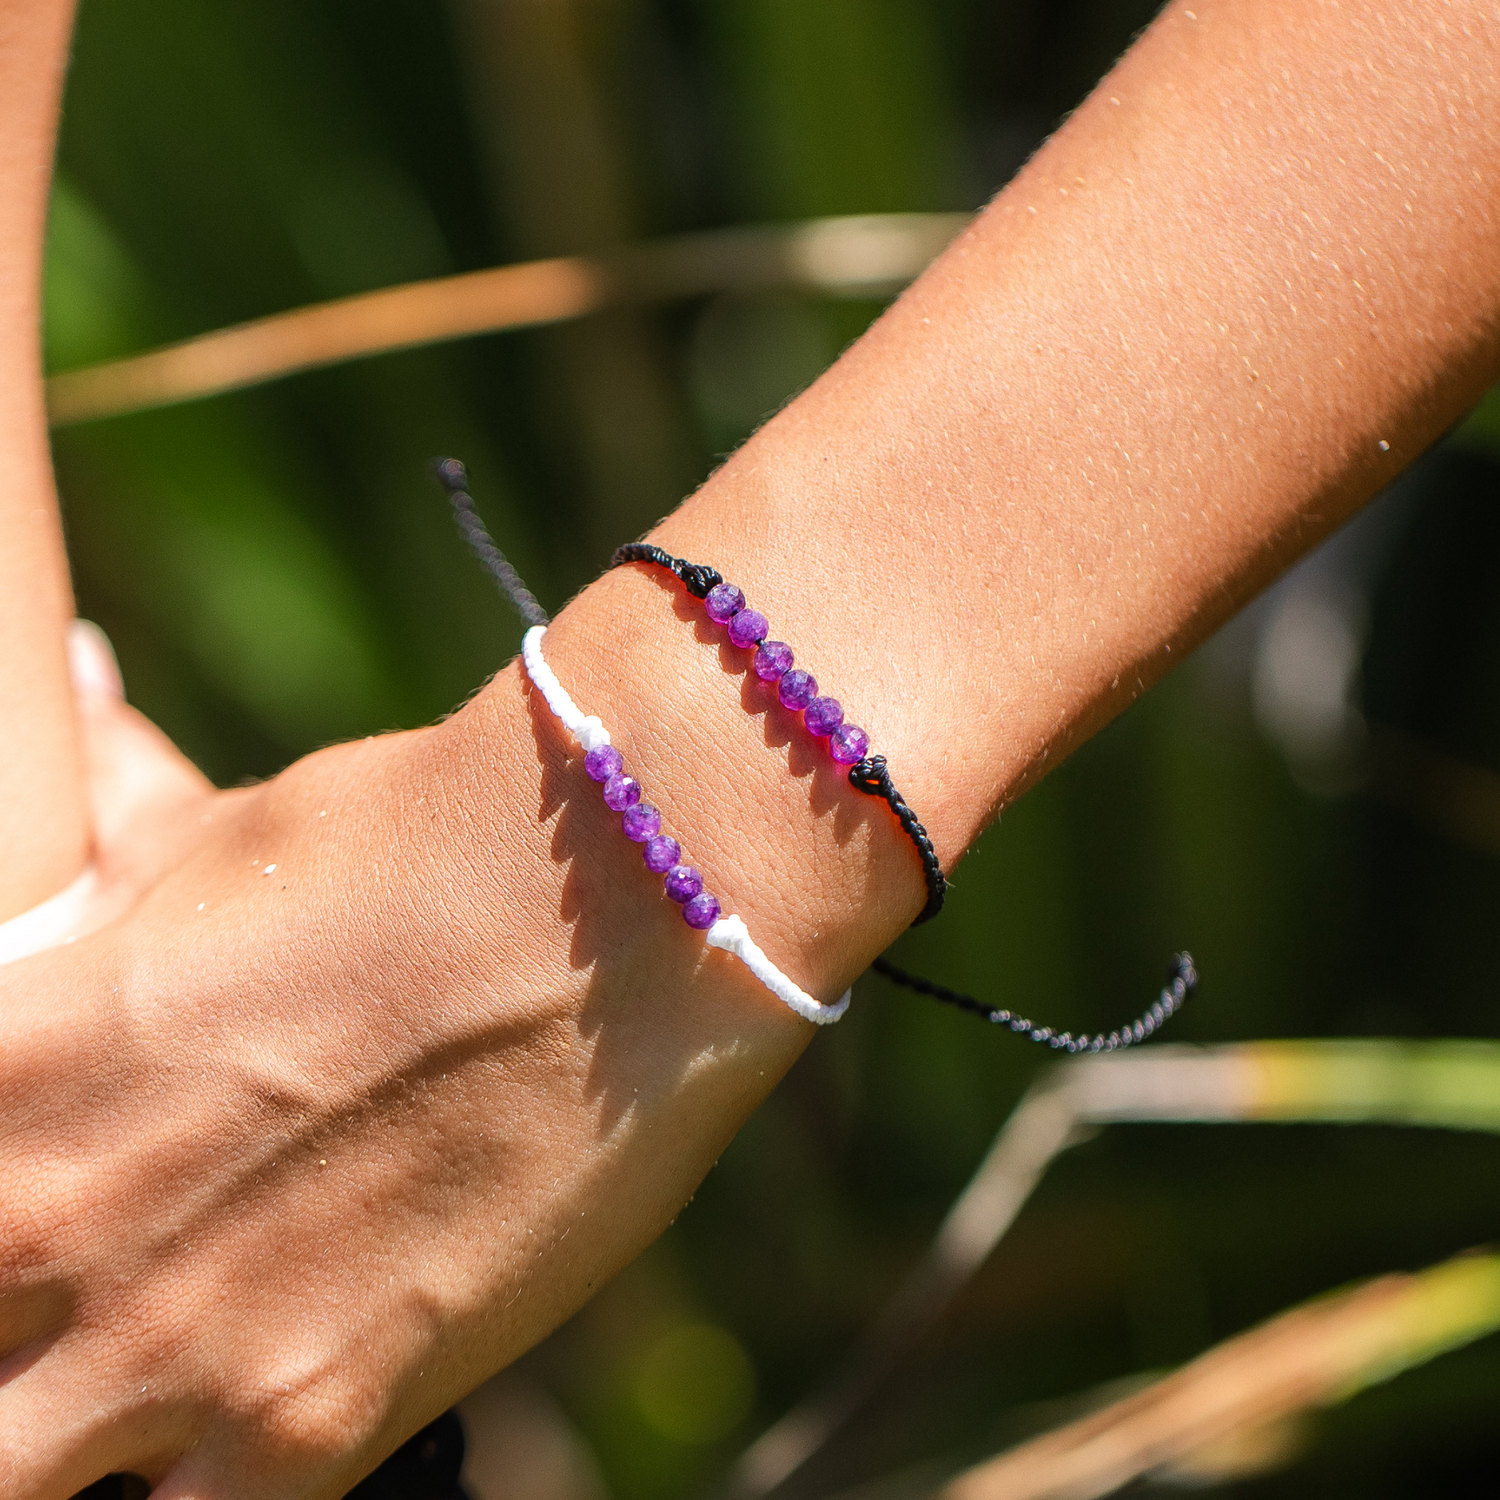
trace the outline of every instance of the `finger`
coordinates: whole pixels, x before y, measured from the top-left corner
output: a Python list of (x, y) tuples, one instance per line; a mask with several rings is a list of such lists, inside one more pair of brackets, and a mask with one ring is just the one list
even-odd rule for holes
[(188, 1449), (152, 1489), (151, 1500), (240, 1500), (253, 1495), (259, 1500), (341, 1500), (377, 1463), (374, 1455), (361, 1462), (349, 1434), (319, 1434), (296, 1427), (263, 1433), (252, 1443), (239, 1436), (206, 1442)]
[(169, 1466), (156, 1455), (180, 1452), (187, 1445), (183, 1435), (166, 1430), (176, 1424), (136, 1381), (130, 1394), (101, 1389), (100, 1370), (74, 1343), (54, 1345), (38, 1353), (35, 1347), (0, 1363), (0, 1493), (8, 1500), (66, 1500), (106, 1476), (117, 1473), (161, 1473)]
[(77, 618), (69, 624), (66, 643), (70, 674), (75, 693), (81, 696), (88, 695), (123, 700), (125, 695), (123, 681), (116, 656), (105, 632), (92, 621)]
[(259, 1500), (342, 1500), (377, 1464), (373, 1457), (365, 1462), (353, 1461), (346, 1452), (333, 1457), (309, 1451), (303, 1455), (261, 1450), (249, 1452), (236, 1443), (233, 1453), (207, 1446), (190, 1451), (150, 1490), (150, 1500), (243, 1500), (252, 1494)]
[(140, 825), (212, 793), (212, 785), (154, 724), (122, 700), (99, 698), (81, 706), (88, 782), (94, 818), (95, 839), (101, 853), (110, 854), (123, 836), (139, 832)]
[(388, 1459), (375, 1493), (448, 1500), (457, 1490), (464, 1450), (463, 1430), (456, 1415), (447, 1412), (410, 1434), (410, 1423), (368, 1423), (341, 1411), (338, 1404), (306, 1399), (289, 1403), (269, 1420), (255, 1423), (252, 1431), (226, 1429), (187, 1450), (151, 1493), (151, 1500), (239, 1500), (246, 1494), (273, 1500), (341, 1500)]
[(82, 732), (97, 859), (102, 866), (113, 866), (105, 874), (119, 874), (119, 865), (140, 866), (145, 849), (177, 810), (211, 792), (211, 784), (154, 724), (126, 704), (122, 678), (110, 642), (93, 622), (78, 620), (71, 625), (68, 638), (69, 658)]

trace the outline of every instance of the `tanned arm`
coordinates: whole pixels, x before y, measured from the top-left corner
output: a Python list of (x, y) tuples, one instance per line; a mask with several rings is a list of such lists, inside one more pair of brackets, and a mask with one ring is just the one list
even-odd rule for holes
[(4, 0), (0, 5), (0, 269), (0, 644), (0, 920), (57, 893), (82, 871), (88, 844), (80, 757), (63, 644), (72, 603), (51, 472), (40, 380), (39, 298), (42, 248), (57, 117), (73, 7), (67, 0)]
[[(152, 818), (156, 852), (134, 869), (130, 913), (69, 948), (0, 972), (0, 1337), (19, 1357), (0, 1389), (0, 1493), (58, 1500), (112, 1468), (146, 1473), (158, 1500), (336, 1497), (425, 1419), (548, 1332), (661, 1229), (811, 1034), (730, 959), (706, 949), (660, 893), (514, 666), (443, 727), (323, 751), (262, 788), (216, 795), (189, 783)], [(1500, 17), (1479, 0), (1381, 7), (1316, 0), (1199, 0), (1171, 7), (997, 202), (861, 342), (657, 530), (657, 541), (736, 580), (873, 739), (951, 865), (994, 814), (1420, 452), (1497, 376), (1500, 311)], [(921, 907), (918, 864), (883, 806), (854, 792), (662, 578), (630, 567), (585, 590), (548, 633), (549, 658), (577, 703), (602, 717), (674, 832), (777, 963), (823, 1000), (834, 998)]]

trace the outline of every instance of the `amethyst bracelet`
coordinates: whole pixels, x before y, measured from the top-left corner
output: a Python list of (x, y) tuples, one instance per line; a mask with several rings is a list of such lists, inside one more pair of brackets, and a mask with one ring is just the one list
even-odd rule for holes
[(845, 720), (843, 708), (836, 699), (819, 694), (817, 681), (810, 672), (796, 666), (793, 650), (784, 642), (769, 639), (769, 622), (763, 613), (748, 606), (743, 592), (711, 567), (690, 563), (646, 542), (622, 545), (611, 558), (610, 568), (640, 561), (666, 568), (683, 583), (689, 593), (702, 601), (708, 618), (725, 628), (732, 646), (754, 652), (751, 666), (760, 680), (776, 687), (778, 700), (787, 710), (801, 714), (807, 732), (826, 741), (833, 762), (848, 769), (848, 780), (858, 791), (885, 799), (920, 858), (928, 899), (912, 925), (928, 921), (941, 910), (948, 885), (928, 833), (891, 781), (884, 756), (869, 754), (870, 738), (864, 729)]
[(662, 818), (657, 808), (643, 801), (640, 784), (624, 770), (623, 757), (613, 745), (605, 742), (585, 751), (584, 770), (593, 781), (601, 783), (601, 795), (607, 807), (622, 814), (621, 827), (627, 838), (641, 845), (644, 862), (651, 872), (664, 875), (664, 892), (670, 899), (680, 905), (686, 924), (700, 931), (710, 928), (721, 912), (717, 898), (704, 889), (700, 871), (682, 862), (679, 841), (661, 832)]

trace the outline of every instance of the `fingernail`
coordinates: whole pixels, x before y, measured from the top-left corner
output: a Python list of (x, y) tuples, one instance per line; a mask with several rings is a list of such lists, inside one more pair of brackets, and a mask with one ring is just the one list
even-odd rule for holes
[(76, 618), (68, 627), (66, 645), (71, 678), (76, 693), (80, 695), (95, 695), (117, 700), (124, 700), (124, 686), (117, 659), (107, 635), (96, 623)]

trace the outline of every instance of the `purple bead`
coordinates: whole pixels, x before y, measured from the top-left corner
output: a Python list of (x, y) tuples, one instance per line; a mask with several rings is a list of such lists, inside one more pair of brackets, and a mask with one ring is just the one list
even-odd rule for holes
[(763, 680), (769, 682), (778, 680), (793, 666), (794, 658), (789, 646), (782, 642), (766, 640), (757, 649), (753, 662), (756, 673)]
[(778, 697), (782, 705), (794, 711), (804, 709), (817, 693), (816, 679), (803, 669), (792, 668), (781, 677), (778, 684)]
[(693, 867), (683, 864), (674, 864), (666, 873), (664, 887), (666, 895), (672, 900), (681, 904), (689, 902), (701, 892), (703, 884), (701, 874)]
[(633, 841), (643, 843), (657, 834), (661, 825), (661, 815), (654, 806), (644, 803), (639, 803), (626, 809), (622, 821), (622, 827), (626, 836)]
[(743, 607), (728, 622), (728, 634), (732, 644), (742, 648), (754, 645), (765, 638), (768, 628), (768, 622), (765, 616), (758, 611)]
[(603, 798), (607, 806), (618, 812), (622, 812), (638, 803), (641, 797), (641, 789), (639, 783), (632, 777), (622, 772), (615, 772), (603, 785)]
[(844, 716), (842, 708), (838, 701), (830, 697), (822, 696), (813, 698), (807, 705), (804, 714), (804, 723), (809, 732), (818, 736), (830, 736), (843, 722)]
[(851, 765), (865, 757), (869, 747), (869, 736), (863, 729), (851, 724), (845, 723), (833, 732), (830, 741), (830, 750), (833, 760), (840, 764)]
[(679, 842), (667, 835), (658, 835), (645, 840), (643, 855), (647, 868), (655, 873), (663, 873), (678, 863), (681, 851)]
[(720, 904), (715, 896), (707, 892), (703, 892), (686, 903), (683, 908), (684, 919), (690, 927), (701, 930), (709, 928), (717, 919), (720, 913)]
[(745, 606), (745, 596), (739, 588), (729, 583), (721, 583), (708, 591), (704, 601), (705, 611), (711, 619), (720, 624), (726, 623)]
[(589, 777), (598, 782), (604, 782), (621, 771), (623, 767), (623, 758), (618, 750), (611, 745), (606, 744), (588, 751), (584, 760), (584, 767)]

